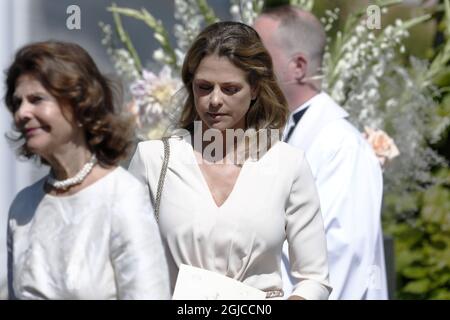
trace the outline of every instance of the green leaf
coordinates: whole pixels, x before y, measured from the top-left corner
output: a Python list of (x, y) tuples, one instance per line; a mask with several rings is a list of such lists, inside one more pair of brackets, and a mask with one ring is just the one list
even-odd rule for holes
[(413, 279), (420, 279), (426, 277), (428, 273), (426, 268), (422, 267), (407, 267), (401, 272), (405, 277)]
[(377, 0), (376, 3), (378, 6), (383, 7), (391, 6), (393, 5), (400, 4), (404, 1), (402, 0)]
[(450, 300), (450, 289), (436, 289), (431, 296), (431, 299), (438, 300)]
[(449, 288), (449, 291), (450, 293), (450, 287), (449, 287), (450, 283), (450, 269), (446, 269), (447, 272), (439, 276), (437, 280), (436, 281), (436, 285), (440, 287), (445, 287)]
[(450, 37), (450, 1), (448, 0), (446, 0), (444, 1), (445, 5), (445, 12), (446, 28), (445, 32), (447, 37)]
[(169, 42), (169, 35), (167, 31), (164, 27), (161, 21), (156, 19), (153, 15), (144, 8), (140, 11), (132, 9), (119, 7), (113, 5), (107, 9), (114, 14), (127, 16), (142, 21), (149, 27), (153, 30), (155, 38), (160, 44), (163, 51), (167, 54), (169, 58), (167, 63), (176, 68), (176, 57), (174, 49), (171, 46)]
[[(408, 247), (401, 251), (400, 252), (397, 248), (396, 253), (396, 270), (399, 272), (415, 263), (419, 263), (424, 260), (424, 255), (422, 251), (417, 250), (415, 251), (411, 251)], [(400, 247), (397, 245), (397, 243), (395, 247)]]
[(203, 17), (204, 17), (205, 21), (208, 25), (216, 22), (219, 21), (213, 10), (208, 4), (206, 0), (197, 0), (197, 4), (199, 8), (199, 10)]
[(134, 46), (129, 35), (125, 30), (123, 27), (122, 22), (120, 16), (120, 14), (114, 11), (114, 9), (118, 7), (113, 3), (112, 7), (111, 7), (113, 10), (109, 10), (112, 12), (114, 21), (119, 38), (126, 48), (130, 54), (134, 62), (134, 64), (139, 73), (142, 72), (142, 65), (140, 59)]
[(428, 279), (422, 279), (420, 280), (412, 281), (407, 284), (403, 289), (404, 292), (415, 294), (423, 294), (427, 292), (429, 290), (430, 286), (430, 280)]

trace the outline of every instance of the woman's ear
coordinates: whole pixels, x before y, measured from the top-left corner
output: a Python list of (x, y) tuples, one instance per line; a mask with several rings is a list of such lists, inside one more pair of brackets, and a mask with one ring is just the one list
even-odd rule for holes
[(251, 87), (251, 100), (255, 100), (257, 97), (259, 93), (259, 85), (255, 85)]

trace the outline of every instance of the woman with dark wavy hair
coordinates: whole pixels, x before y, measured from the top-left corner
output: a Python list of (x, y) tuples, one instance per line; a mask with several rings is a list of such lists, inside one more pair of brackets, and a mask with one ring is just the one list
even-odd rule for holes
[(11, 205), (8, 229), (8, 289), (10, 297), (25, 299), (163, 299), (169, 298), (168, 271), (160, 236), (145, 188), (125, 170), (118, 166), (120, 160), (125, 158), (131, 143), (133, 127), (130, 120), (121, 116), (114, 108), (112, 86), (102, 75), (86, 50), (75, 44), (50, 41), (27, 45), (18, 51), (12, 64), (7, 71), (5, 103), (13, 116), (21, 155), (27, 157), (36, 157), (51, 168), (49, 175), (21, 191)]
[[(209, 26), (199, 34), (186, 54), (182, 70), (182, 79), (188, 95), (181, 114), (180, 126), (186, 133), (165, 140), (165, 149), (160, 141), (148, 141), (140, 143), (128, 169), (147, 185), (153, 200), (168, 258), (172, 287), (176, 298), (200, 297), (213, 299), (218, 297), (236, 299), (243, 297), (244, 291), (238, 289), (229, 296), (215, 280), (217, 275), (228, 276), (222, 281), (237, 280), (234, 287), (241, 288), (243, 283), (258, 290), (254, 297), (279, 298), (283, 296), (280, 264), (283, 242), (288, 239), (294, 280), (296, 287), (289, 299), (327, 299), (331, 289), (328, 284), (328, 273), (325, 237), (318, 198), (311, 172), (303, 153), (279, 140), (279, 134), (285, 125), (288, 113), (287, 102), (276, 82), (270, 56), (255, 30), (248, 26), (237, 22), (219, 22)], [(215, 273), (204, 287), (197, 285), (187, 296), (178, 294), (183, 287), (183, 280), (176, 282), (180, 270), (193, 270), (192, 266)], [(167, 168), (165, 176), (161, 174), (161, 168)], [(205, 277), (212, 273), (202, 272)], [(165, 157), (169, 162), (162, 162)]]

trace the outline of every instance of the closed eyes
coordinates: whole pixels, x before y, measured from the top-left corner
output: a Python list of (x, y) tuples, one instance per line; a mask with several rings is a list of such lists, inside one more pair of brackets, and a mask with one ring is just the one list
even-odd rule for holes
[(32, 95), (28, 97), (28, 99), (30, 102), (30, 103), (34, 104), (38, 104), (43, 100), (45, 99), (41, 96), (37, 95)]
[[(233, 85), (234, 86), (222, 86), (221, 89), (222, 92), (228, 95), (232, 95), (237, 93), (242, 89), (240, 88), (242, 87)], [(196, 85), (197, 91), (201, 94), (207, 94), (211, 92), (213, 90), (214, 86), (205, 84), (198, 84)]]

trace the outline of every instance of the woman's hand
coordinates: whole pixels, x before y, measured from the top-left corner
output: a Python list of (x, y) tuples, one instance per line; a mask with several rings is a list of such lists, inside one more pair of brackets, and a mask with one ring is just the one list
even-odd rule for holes
[(290, 300), (306, 300), (306, 299), (297, 295), (292, 295), (287, 299)]

